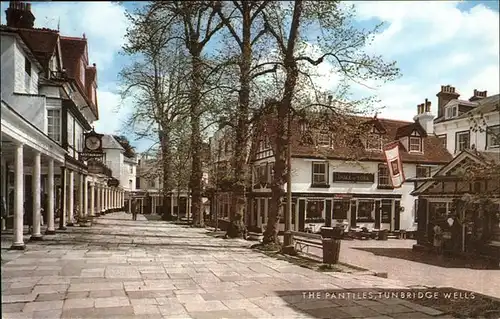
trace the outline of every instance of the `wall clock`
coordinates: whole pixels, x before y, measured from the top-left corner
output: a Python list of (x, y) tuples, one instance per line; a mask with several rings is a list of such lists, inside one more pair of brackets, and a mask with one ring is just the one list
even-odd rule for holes
[(92, 135), (88, 136), (87, 136), (85, 140), (85, 144), (86, 148), (92, 151), (98, 150), (101, 146), (101, 140), (98, 136)]

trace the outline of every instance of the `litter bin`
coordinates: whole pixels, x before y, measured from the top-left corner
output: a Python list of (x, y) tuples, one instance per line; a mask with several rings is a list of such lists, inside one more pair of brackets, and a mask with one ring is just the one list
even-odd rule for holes
[(378, 238), (376, 239), (381, 240), (388, 240), (388, 230), (384, 229), (385, 230), (380, 230), (378, 233)]
[(334, 264), (338, 263), (339, 259), (340, 251), (341, 239), (343, 235), (343, 231), (344, 231), (343, 227), (322, 227), (321, 232), (322, 237), (323, 261), (324, 264)]
[(326, 264), (336, 264), (339, 260), (341, 239), (325, 238), (323, 240), (322, 238), (323, 259), (323, 263)]

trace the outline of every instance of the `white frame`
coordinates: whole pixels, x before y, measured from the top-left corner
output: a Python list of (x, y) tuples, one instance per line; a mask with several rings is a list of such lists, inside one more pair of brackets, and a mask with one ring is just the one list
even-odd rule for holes
[(450, 106), (446, 108), (446, 119), (456, 118), (454, 117), (458, 116), (458, 106)]
[(331, 147), (332, 142), (331, 137), (329, 133), (324, 131), (322, 131), (318, 133), (317, 137), (317, 145), (323, 147)]
[[(466, 131), (462, 132), (457, 132), (456, 135), (456, 151), (457, 153), (467, 149), (470, 148), (471, 139), (470, 138), (470, 131)], [(467, 145), (463, 148), (460, 147), (461, 142), (460, 141), (460, 137), (465, 135), (468, 136), (468, 141)]]
[[(47, 135), (55, 141), (59, 143), (63, 142), (62, 141), (62, 113), (61, 109), (53, 108), (55, 109), (47, 109)], [(54, 135), (56, 130), (52, 130), (52, 137), (49, 127), (53, 127), (52, 128), (56, 127), (54, 124), (54, 120), (58, 119), (58, 130), (57, 134), (58, 138), (55, 138)], [(51, 115), (50, 112), (58, 112), (58, 117)], [(52, 125), (49, 124), (49, 119), (53, 120), (52, 121)]]
[[(488, 126), (486, 132), (486, 143), (487, 149), (491, 149), (498, 148), (500, 147), (500, 125), (491, 125), (493, 126)], [(495, 139), (496, 137), (496, 140), (497, 144), (491, 144), (490, 141)], [(490, 131), (497, 131), (493, 133), (495, 134), (490, 133)]]
[[(422, 151), (422, 138), (420, 137), (414, 136), (410, 136), (409, 139), (408, 143), (409, 145), (409, 152), (421, 153)], [(418, 140), (418, 150), (416, 150), (412, 149), (412, 146), (416, 146), (416, 144), (414, 142), (412, 145), (412, 138), (413, 140), (413, 141)]]
[[(387, 187), (392, 187), (389, 170), (387, 164), (383, 163), (379, 163), (378, 167), (377, 168), (377, 188), (378, 186)], [(387, 180), (387, 184), (381, 184), (380, 181), (381, 176), (384, 176), (380, 174), (380, 168), (383, 167), (384, 167), (387, 173), (385, 176), (386, 176)]]
[[(328, 182), (328, 162), (324, 161), (315, 161), (313, 162), (312, 163), (312, 184), (327, 184)], [(323, 173), (315, 173), (315, 165), (323, 165), (325, 172)], [(322, 182), (318, 182), (315, 180), (315, 176), (322, 176), (324, 177), (324, 181)]]

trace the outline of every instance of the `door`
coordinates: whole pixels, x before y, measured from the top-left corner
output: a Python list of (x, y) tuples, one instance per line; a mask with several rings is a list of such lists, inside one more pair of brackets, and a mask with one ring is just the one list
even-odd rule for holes
[(356, 204), (357, 204), (355, 200), (353, 200), (352, 202), (351, 200), (350, 215), (350, 227), (356, 228), (357, 224), (356, 220), (357, 214), (356, 208), (357, 210)]
[(377, 200), (376, 202), (375, 200), (375, 226), (374, 224), (375, 229), (381, 229), (381, 202)]
[(299, 219), (298, 223), (299, 227), (299, 231), (303, 232), (305, 229), (305, 212), (306, 202), (304, 199), (300, 199), (299, 202)]
[(400, 200), (396, 200), (395, 202), (394, 217), (394, 229), (395, 231), (400, 230), (400, 206)]

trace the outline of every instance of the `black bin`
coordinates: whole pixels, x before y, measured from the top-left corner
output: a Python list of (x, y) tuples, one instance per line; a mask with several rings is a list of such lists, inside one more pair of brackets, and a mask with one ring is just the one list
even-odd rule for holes
[(343, 227), (322, 227), (321, 230), (322, 239), (323, 259), (323, 264), (334, 264), (338, 263), (339, 259), (340, 251), (341, 240), (344, 231)]

